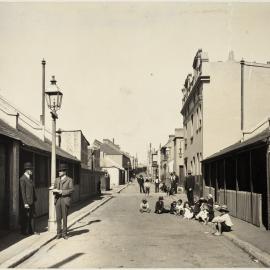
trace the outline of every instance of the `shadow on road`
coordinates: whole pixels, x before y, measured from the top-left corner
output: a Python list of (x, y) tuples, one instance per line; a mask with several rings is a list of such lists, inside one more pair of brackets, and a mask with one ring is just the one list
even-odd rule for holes
[[(90, 221), (87, 223), (83, 225), (73, 228), (70, 230), (68, 231), (70, 232), (76, 230), (76, 229), (84, 227), (92, 224), (93, 223), (101, 222), (101, 220), (99, 219)], [(79, 221), (78, 223), (80, 223)]]
[(75, 253), (75, 254), (55, 264), (47, 268), (57, 268), (64, 265), (65, 264), (83, 255), (84, 254), (86, 253)]
[(68, 232), (68, 236), (71, 237), (83, 234), (83, 233), (87, 233), (90, 231), (87, 229), (82, 229), (84, 230), (73, 231), (69, 232), (71, 231)]

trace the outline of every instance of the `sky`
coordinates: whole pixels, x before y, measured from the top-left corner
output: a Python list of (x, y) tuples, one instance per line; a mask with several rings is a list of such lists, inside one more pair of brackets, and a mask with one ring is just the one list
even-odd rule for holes
[[(166, 143), (170, 134), (174, 134), (174, 129), (182, 126), (182, 118), (180, 113), (182, 102), (182, 87), (187, 74), (192, 72), (192, 62), (197, 50), (201, 48), (208, 53), (210, 61), (226, 61), (229, 51), (233, 49), (236, 60), (245, 60), (265, 63), (270, 60), (270, 3), (235, 3), (134, 2), (13, 2), (0, 2), (0, 94), (26, 113), (38, 120), (41, 113), (41, 92), (42, 86), (41, 59), (46, 59), (46, 86), (49, 86), (50, 76), (55, 75), (59, 87), (64, 95), (62, 105), (56, 127), (65, 130), (81, 130), (91, 144), (95, 139), (101, 140), (105, 137), (120, 145), (122, 150), (138, 156), (140, 162), (145, 162), (150, 141), (155, 148)], [(46, 117), (46, 125), (50, 127), (51, 119), (47, 108)]]

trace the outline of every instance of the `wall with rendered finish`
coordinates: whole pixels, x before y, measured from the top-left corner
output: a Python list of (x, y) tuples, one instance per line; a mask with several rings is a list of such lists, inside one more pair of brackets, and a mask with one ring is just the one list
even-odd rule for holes
[(228, 62), (205, 63), (205, 72), (210, 75), (210, 83), (203, 85), (203, 158), (205, 158), (235, 143), (241, 139), (241, 105), (240, 107), (241, 99), (241, 68), (240, 63), (228, 61)]

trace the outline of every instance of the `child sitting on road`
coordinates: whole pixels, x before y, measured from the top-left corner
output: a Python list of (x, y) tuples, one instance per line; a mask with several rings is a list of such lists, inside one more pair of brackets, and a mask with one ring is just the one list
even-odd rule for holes
[(193, 217), (193, 211), (188, 202), (185, 202), (184, 205), (184, 219), (192, 219)]
[(170, 214), (172, 214), (176, 215), (177, 214), (176, 205), (177, 205), (176, 201), (174, 201), (171, 203)]
[(205, 203), (204, 202), (201, 206), (201, 210), (200, 211), (195, 217), (195, 219), (199, 220), (200, 222), (204, 222), (205, 226), (208, 222), (209, 220), (209, 209), (207, 204)]
[(140, 205), (140, 209), (138, 210), (142, 213), (145, 212), (150, 213), (151, 211), (150, 206), (149, 208), (149, 204), (146, 199), (143, 199)]
[(183, 202), (181, 199), (179, 199), (176, 205), (176, 214), (179, 215), (183, 215), (184, 211)]
[(229, 215), (229, 211), (226, 205), (222, 205), (219, 210), (221, 213), (221, 215), (213, 218), (212, 223), (214, 223), (216, 226), (216, 232), (213, 234), (217, 236), (218, 236), (222, 235), (223, 232), (227, 232), (231, 231), (231, 226), (232, 228), (233, 224)]

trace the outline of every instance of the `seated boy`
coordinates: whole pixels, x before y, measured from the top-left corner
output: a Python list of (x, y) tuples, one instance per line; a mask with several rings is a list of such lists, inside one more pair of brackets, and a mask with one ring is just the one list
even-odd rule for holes
[(229, 215), (229, 211), (226, 205), (224, 205), (220, 207), (219, 211), (221, 212), (220, 216), (214, 217), (212, 221), (212, 222), (216, 224), (216, 231), (214, 234), (214, 235), (219, 236), (224, 232), (228, 232), (231, 231), (231, 226), (232, 228), (233, 224)]
[(176, 215), (177, 213), (176, 205), (176, 201), (174, 201), (171, 203), (170, 214), (172, 214)]
[(150, 210), (149, 204), (146, 199), (143, 199), (140, 205), (140, 209), (138, 210), (142, 213), (145, 212), (150, 213), (151, 209)]

